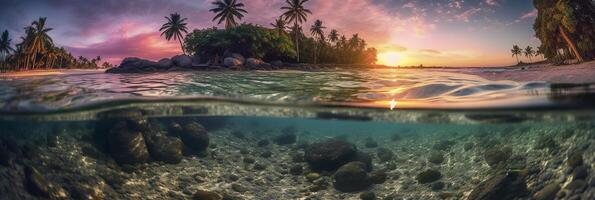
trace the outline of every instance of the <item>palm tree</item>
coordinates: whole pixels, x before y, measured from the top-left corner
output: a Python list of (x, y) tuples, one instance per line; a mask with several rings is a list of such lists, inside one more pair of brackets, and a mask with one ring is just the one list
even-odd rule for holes
[(183, 52), (183, 54), (186, 54), (184, 47), (182, 43), (183, 37), (182, 33), (188, 33), (186, 19), (187, 21), (187, 18), (183, 18), (177, 13), (172, 13), (174, 14), (170, 14), (170, 17), (166, 16), (167, 22), (160, 27), (161, 36), (165, 35), (165, 38), (169, 41), (173, 38), (174, 40), (178, 40), (181, 46), (181, 48)]
[(15, 51), (11, 46), (11, 44), (12, 40), (10, 39), (8, 30), (5, 30), (2, 34), (0, 38), (0, 55), (2, 60), (0, 60), (3, 64), (4, 63), (7, 61), (7, 58), (10, 53)]
[[(325, 38), (323, 30), (327, 28), (323, 26), (323, 22), (320, 20), (316, 20), (314, 24), (312, 25), (310, 29), (312, 36), (318, 39), (319, 43), (323, 43), (325, 41), (324, 36)], [(317, 63), (318, 51), (318, 44), (316, 44), (315, 47), (314, 57), (314, 61), (315, 65)]]
[(545, 60), (545, 56), (544, 54), (545, 50), (543, 45), (540, 45), (537, 49), (536, 53), (535, 51), (535, 56), (541, 55), (543, 59), (544, 58)]
[(211, 3), (217, 7), (210, 9), (210, 11), (218, 14), (213, 18), (213, 21), (219, 20), (217, 24), (221, 24), (224, 20), (226, 29), (232, 28), (237, 25), (236, 18), (240, 20), (245, 16), (241, 13), (246, 13), (248, 12), (242, 8), (245, 6), (243, 3), (237, 3), (237, 0), (218, 0)]
[[(295, 28), (299, 27), (299, 23), (300, 24), (307, 21), (307, 16), (308, 14), (312, 14), (310, 10), (306, 9), (304, 6), (305, 3), (309, 1), (310, 0), (285, 0), (288, 5), (281, 8), (282, 10), (286, 10), (282, 15), (288, 23), (293, 23)], [(295, 42), (297, 55), (297, 59), (298, 63), (300, 61), (299, 46), (299, 32), (295, 31)]]
[(276, 21), (273, 23), (271, 23), (271, 27), (272, 25), (276, 31), (277, 30), (279, 35), (281, 35), (286, 34), (287, 22), (281, 17), (278, 18), (274, 20)]
[(513, 45), (513, 48), (511, 50), (512, 56), (515, 57), (515, 55), (517, 59), (517, 63), (520, 63), (520, 61), (518, 57), (522, 52), (522, 49), (517, 45)]
[(37, 66), (36, 65), (37, 59), (38, 54), (44, 53), (48, 47), (53, 47), (53, 40), (48, 34), (49, 30), (50, 31), (54, 29), (45, 27), (46, 19), (47, 18), (43, 17), (32, 23), (32, 35), (28, 47), (33, 60), (33, 67)]
[(337, 30), (333, 29), (332, 29), (328, 36), (330, 42), (335, 43), (339, 40), (339, 34)]
[(534, 48), (530, 46), (527, 46), (524, 51), (524, 53), (523, 51), (524, 55), (530, 59), (530, 62), (532, 62), (532, 56), (534, 56), (535, 52), (536, 51), (532, 49)]

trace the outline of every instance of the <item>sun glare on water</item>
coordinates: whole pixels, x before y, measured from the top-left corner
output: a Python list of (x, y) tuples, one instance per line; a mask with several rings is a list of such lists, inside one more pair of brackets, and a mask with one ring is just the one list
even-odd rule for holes
[(384, 52), (386, 53), (382, 53), (378, 54), (377, 59), (378, 57), (378, 64), (389, 66), (399, 66), (401, 61), (402, 57), (399, 53), (395, 52)]

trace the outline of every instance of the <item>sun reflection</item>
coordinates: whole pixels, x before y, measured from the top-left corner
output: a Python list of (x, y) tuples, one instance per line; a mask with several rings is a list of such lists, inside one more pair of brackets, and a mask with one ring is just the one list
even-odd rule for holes
[(386, 53), (382, 53), (378, 54), (377, 59), (378, 57), (378, 63), (383, 65), (390, 66), (399, 66), (402, 59), (402, 55), (397, 52), (384, 52)]
[(394, 99), (393, 98), (390, 102), (390, 110), (392, 110), (396, 107), (397, 103), (398, 102)]

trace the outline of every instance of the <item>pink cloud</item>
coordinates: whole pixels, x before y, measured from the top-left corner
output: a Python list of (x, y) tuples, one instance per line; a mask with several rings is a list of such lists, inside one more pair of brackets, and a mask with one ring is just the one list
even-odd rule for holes
[(460, 21), (469, 22), (469, 18), (471, 17), (482, 10), (481, 8), (471, 8), (460, 14), (455, 16), (456, 19)]
[(487, 0), (483, 1), (488, 5), (493, 6), (499, 5), (498, 4), (497, 0)]
[(538, 11), (535, 9), (531, 11), (523, 15), (522, 15), (520, 19), (526, 19), (533, 18), (537, 17)]

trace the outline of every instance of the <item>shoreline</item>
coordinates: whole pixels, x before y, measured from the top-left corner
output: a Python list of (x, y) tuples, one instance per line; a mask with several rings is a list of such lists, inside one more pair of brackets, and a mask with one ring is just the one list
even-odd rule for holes
[[(344, 64), (290, 64), (286, 66), (268, 69), (272, 71), (285, 70), (314, 71), (319, 71), (339, 69), (380, 69), (411, 70), (422, 70), (446, 72), (459, 73), (478, 76), (491, 81), (496, 81), (507, 80), (521, 82), (544, 81), (550, 83), (595, 83), (595, 61), (583, 62), (585, 63), (555, 66), (548, 63), (544, 63), (528, 64), (520, 66), (485, 67), (392, 67), (384, 65)], [(107, 69), (51, 69), (47, 70), (37, 70), (8, 72), (0, 73), (0, 78), (28, 77), (37, 76), (62, 75), (77, 75), (93, 73), (105, 73)], [(200, 68), (194, 67), (179, 71), (252, 71), (256, 69), (236, 68), (226, 68), (218, 66), (210, 66)], [(161, 71), (153, 72), (139, 72), (142, 73), (160, 73)]]
[(43, 76), (53, 75), (57, 75), (74, 74), (74, 75), (81, 74), (95, 73), (95, 72), (99, 73), (103, 73), (106, 69), (48, 69), (44, 70), (34, 70), (18, 71), (4, 72), (0, 72), (0, 78), (19, 77)]

